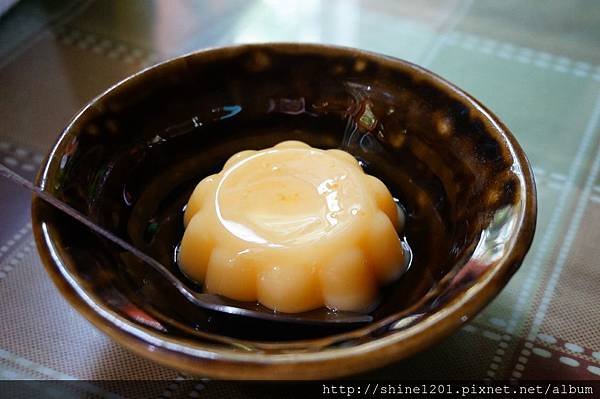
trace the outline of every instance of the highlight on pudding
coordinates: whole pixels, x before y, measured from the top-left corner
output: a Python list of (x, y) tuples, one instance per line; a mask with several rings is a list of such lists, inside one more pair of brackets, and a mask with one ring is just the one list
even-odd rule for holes
[(206, 291), (240, 301), (256, 301), (275, 311), (294, 313), (325, 307), (336, 310), (365, 311), (375, 301), (382, 286), (396, 279), (406, 268), (406, 255), (398, 235), (403, 228), (403, 217), (386, 186), (377, 178), (366, 174), (353, 156), (341, 150), (320, 150), (298, 141), (286, 141), (264, 150), (239, 152), (230, 158), (219, 173), (205, 178), (197, 185), (188, 202), (184, 215), (185, 232), (178, 253), (178, 265), (188, 277), (204, 285)]

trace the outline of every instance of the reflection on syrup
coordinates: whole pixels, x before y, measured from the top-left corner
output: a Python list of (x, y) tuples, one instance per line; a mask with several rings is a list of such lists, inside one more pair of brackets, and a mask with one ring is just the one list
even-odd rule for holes
[[(407, 228), (401, 239), (405, 250), (410, 248), (411, 267), (404, 277), (386, 288), (381, 304), (372, 314), (379, 319), (410, 305), (427, 291), (436, 277), (432, 274), (441, 264), (442, 259), (436, 259), (436, 253), (445, 254), (445, 241), (431, 241), (431, 237), (448, 237), (435, 232), (445, 230), (445, 225), (439, 225), (440, 215), (426, 213), (437, 209), (416, 207), (412, 197), (403, 195), (414, 187), (413, 177), (406, 174), (406, 166), (401, 166), (402, 158), (388, 155), (379, 141), (383, 133), (386, 114), (370, 106), (370, 112), (377, 123), (359, 122), (367, 109), (368, 97), (349, 96), (345, 99), (310, 100), (306, 98), (273, 100), (279, 107), (270, 110), (270, 116), (258, 125), (247, 118), (243, 104), (235, 106), (236, 113), (230, 116), (229, 105), (214, 107), (206, 117), (193, 116), (171, 128), (163, 130), (135, 148), (135, 156), (126, 155), (119, 162), (131, 163), (131, 175), (137, 178), (121, 182), (122, 198), (135, 217), (122, 216), (120, 220), (129, 220), (129, 225), (114, 229), (126, 229), (131, 241), (164, 264), (171, 265), (172, 271), (196, 290), (202, 290), (200, 286), (180, 272), (174, 255), (183, 232), (181, 212), (198, 180), (205, 176), (218, 172), (225, 159), (231, 154), (247, 148), (264, 148), (286, 139), (297, 138), (322, 148), (340, 148), (352, 153), (366, 172), (382, 179), (400, 204), (406, 207)], [(211, 316), (209, 324), (192, 306), (188, 310), (182, 301), (178, 317), (186, 324), (200, 325), (209, 331), (215, 329), (231, 336), (249, 336), (238, 328), (240, 321), (228, 323), (218, 315)], [(318, 335), (317, 331), (300, 329), (294, 334), (273, 327), (261, 333), (281, 340)], [(135, 223), (142, 220), (149, 221), (144, 227)], [(165, 315), (173, 311), (170, 307), (164, 309)], [(226, 332), (222, 331), (230, 323), (232, 328)], [(440, 250), (430, 251), (430, 246), (436, 246)], [(296, 113), (303, 106), (306, 112)]]

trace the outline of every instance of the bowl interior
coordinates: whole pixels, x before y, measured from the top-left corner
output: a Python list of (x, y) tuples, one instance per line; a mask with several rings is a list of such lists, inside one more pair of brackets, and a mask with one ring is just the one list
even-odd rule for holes
[(183, 233), (182, 210), (194, 186), (206, 175), (218, 172), (228, 156), (245, 149), (261, 149), (289, 139), (302, 140), (318, 148), (343, 148), (359, 158), (367, 171), (383, 180), (407, 212), (405, 236), (415, 255), (411, 267), (402, 278), (385, 289), (381, 305), (372, 313), (376, 321), (368, 326), (324, 327), (284, 325), (204, 311), (187, 302), (153, 270), (40, 201), (35, 201), (34, 210), (57, 251), (56, 259), (70, 276), (101, 305), (145, 329), (169, 336), (227, 346), (233, 350), (266, 350), (280, 351), (307, 345), (332, 345), (386, 334), (418, 323), (450, 302), (511, 251), (513, 238), (523, 216), (525, 183), (523, 169), (530, 173), (493, 117), (470, 98), (434, 76), (407, 63), (350, 50), (275, 45), (239, 47), (187, 56), (156, 67), (120, 84), (90, 104), (63, 133), (41, 173), (39, 182), (52, 193), (163, 263), (184, 280), (175, 263), (173, 255)]

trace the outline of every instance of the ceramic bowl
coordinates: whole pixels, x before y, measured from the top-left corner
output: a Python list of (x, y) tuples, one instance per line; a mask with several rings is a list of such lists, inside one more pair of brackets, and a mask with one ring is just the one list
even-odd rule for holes
[(536, 193), (531, 169), (521, 147), (502, 122), (474, 98), (427, 70), (401, 60), (355, 49), (305, 44), (256, 44), (205, 50), (160, 63), (122, 81), (92, 101), (70, 122), (45, 160), (37, 178), (37, 184), (179, 273), (173, 255), (183, 232), (181, 211), (198, 180), (219, 170), (229, 156), (241, 150), (265, 148), (286, 139), (302, 140), (319, 148), (343, 148), (359, 158), (367, 171), (383, 180), (408, 213), (405, 234), (415, 256), (409, 271), (398, 281), (386, 288), (371, 324), (340, 327), (295, 326), (215, 313), (194, 307), (150, 268), (36, 198), (32, 206), (34, 233), (41, 258), (58, 289), (77, 310), (111, 338), (137, 354), (186, 373), (223, 378), (301, 379), (337, 377), (370, 369), (405, 358), (434, 344), (466, 323), (500, 291), (520, 265), (532, 241), (536, 220)]

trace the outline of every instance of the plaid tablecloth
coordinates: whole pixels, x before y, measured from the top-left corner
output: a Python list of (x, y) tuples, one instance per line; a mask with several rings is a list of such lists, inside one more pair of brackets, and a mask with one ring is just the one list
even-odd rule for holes
[[(69, 119), (80, 107), (111, 84), (151, 63), (202, 47), (257, 41), (305, 41), (341, 44), (393, 55), (426, 66), (479, 98), (505, 121), (524, 147), (534, 167), (539, 197), (539, 219), (535, 241), (526, 261), (502, 294), (471, 323), (442, 343), (406, 361), (367, 374), (364, 378), (546, 379), (600, 379), (600, 3), (593, 0), (509, 0), (371, 1), (367, 0), (205, 1), (96, 1), (22, 0), (0, 17), (0, 161), (31, 179), (43, 155)], [(0, 379), (80, 379), (92, 381), (79, 387), (92, 395), (195, 397), (209, 390), (211, 382), (188, 383), (186, 377), (132, 355), (98, 332), (62, 299), (42, 268), (33, 243), (29, 221), (29, 194), (0, 180)], [(154, 379), (164, 382), (142, 386), (100, 383), (99, 380)], [(244, 391), (220, 387), (218, 393), (244, 395)]]

